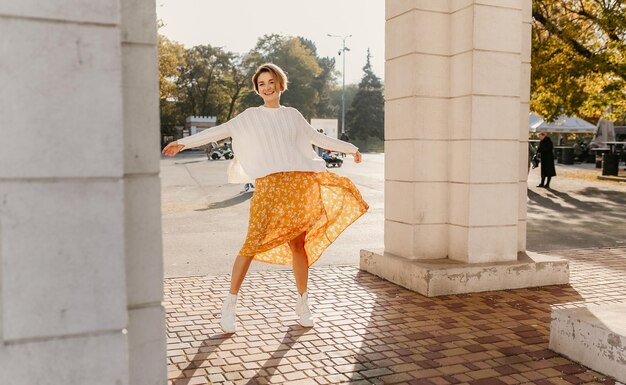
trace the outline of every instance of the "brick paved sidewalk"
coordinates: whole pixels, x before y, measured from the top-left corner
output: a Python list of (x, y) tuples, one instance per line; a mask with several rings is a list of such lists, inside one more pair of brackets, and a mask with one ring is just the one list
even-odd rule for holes
[(228, 276), (213, 276), (167, 279), (165, 285), (168, 337), (168, 376), (170, 385), (283, 383), (290, 384), (517, 384), (521, 383), (544, 384), (616, 384), (613, 380), (570, 361), (548, 349), (551, 306), (574, 302), (603, 302), (626, 301), (626, 248), (571, 250), (558, 253), (570, 259), (571, 285), (427, 298), (349, 266), (312, 268), (310, 278), (311, 303), (318, 319), (315, 329), (305, 329), (298, 325), (293, 314), (295, 287), (291, 270), (269, 271), (250, 273), (240, 293), (239, 312), (240, 330), (234, 335), (222, 335), (218, 324), (220, 305), (228, 287)]

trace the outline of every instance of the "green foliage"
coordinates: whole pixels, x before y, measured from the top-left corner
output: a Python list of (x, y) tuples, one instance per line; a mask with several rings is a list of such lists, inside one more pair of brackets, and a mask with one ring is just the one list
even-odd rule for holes
[(315, 107), (314, 117), (319, 118), (334, 118), (340, 109), (339, 105), (332, 102), (331, 96), (333, 91), (336, 87), (334, 83), (335, 77), (335, 59), (333, 58), (322, 57), (317, 61), (321, 69), (320, 74), (316, 77), (312, 83), (312, 87), (316, 90), (318, 98), (318, 102)]
[(233, 53), (227, 52), (218, 47), (213, 47), (209, 45), (199, 45), (187, 50), (186, 53), (186, 65), (182, 70), (178, 82), (179, 88), (184, 91), (185, 97), (183, 105), (183, 109), (188, 115), (205, 116), (217, 116), (222, 107), (228, 102), (220, 91), (220, 87), (219, 82), (223, 80), (227, 75), (231, 63), (235, 56)]
[(576, 115), (594, 120), (602, 116), (614, 120), (626, 116), (626, 46), (624, 42), (626, 35), (626, 7), (621, 0), (533, 0), (533, 14), (531, 93), (531, 109), (549, 120), (553, 120), (561, 114)]
[(383, 86), (379, 78), (373, 73), (370, 60), (371, 56), (368, 49), (366, 65), (363, 67), (364, 75), (359, 84), (357, 92), (346, 114), (346, 129), (349, 137), (357, 139), (365, 139), (369, 137), (384, 139), (384, 105)]
[(190, 115), (217, 116), (219, 122), (227, 121), (248, 107), (261, 105), (262, 99), (252, 91), (251, 77), (258, 66), (265, 62), (272, 62), (282, 67), (288, 75), (289, 80), (288, 89), (281, 98), (281, 104), (296, 107), (306, 118), (317, 117), (323, 118), (336, 116), (339, 106), (333, 98), (335, 86), (335, 62), (333, 58), (319, 57), (314, 43), (307, 39), (274, 34), (261, 37), (258, 41), (256, 47), (245, 55), (238, 55), (210, 45), (201, 45), (186, 49), (180, 44), (171, 41), (163, 36), (159, 36), (159, 71), (161, 102), (161, 120), (162, 132), (171, 134), (175, 125), (183, 125), (186, 117)]
[[(342, 94), (342, 87), (336, 84), (332, 86), (329, 92), (329, 105), (330, 115), (327, 117), (337, 119), (338, 123), (338, 133), (341, 132), (341, 116)], [(346, 84), (345, 89), (345, 105), (347, 110), (349, 108), (358, 90), (358, 85), (354, 84)]]
[(166, 99), (175, 97), (176, 91), (176, 81), (180, 75), (181, 68), (185, 67), (185, 50), (183, 45), (179, 43), (170, 40), (164, 36), (160, 35), (158, 37), (158, 59), (159, 81), (160, 99)]
[(221, 83), (222, 91), (227, 97), (228, 103), (227, 109), (220, 114), (220, 121), (226, 121), (232, 118), (240, 110), (241, 100), (249, 94), (253, 94), (250, 85), (250, 80), (255, 69), (255, 65), (256, 61), (253, 55), (247, 55), (243, 57), (238, 57), (231, 61), (227, 74)]
[(179, 91), (177, 84), (181, 69), (185, 67), (185, 50), (183, 45), (172, 41), (161, 35), (158, 35), (158, 58), (159, 80), (160, 110), (160, 120), (163, 134), (174, 134), (173, 128), (182, 121), (184, 121), (185, 117), (182, 111), (176, 107), (176, 100), (178, 99)]
[(380, 153), (384, 152), (384, 140), (377, 137), (368, 136), (364, 138), (356, 138), (354, 139), (350, 138), (350, 142), (360, 149), (358, 150), (363, 153), (370, 152), (376, 153)]

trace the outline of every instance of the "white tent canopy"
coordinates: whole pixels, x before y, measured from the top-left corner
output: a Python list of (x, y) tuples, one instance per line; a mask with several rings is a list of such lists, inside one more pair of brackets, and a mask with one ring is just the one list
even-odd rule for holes
[(609, 142), (613, 142), (616, 140), (615, 135), (614, 122), (606, 120), (602, 118), (598, 121), (597, 132), (592, 142), (600, 143)]
[(553, 122), (549, 123), (545, 121), (542, 117), (533, 113), (530, 113), (529, 124), (529, 132), (534, 133), (539, 132), (562, 133), (590, 133), (592, 134), (596, 132), (596, 126), (582, 119), (570, 116), (561, 116)]

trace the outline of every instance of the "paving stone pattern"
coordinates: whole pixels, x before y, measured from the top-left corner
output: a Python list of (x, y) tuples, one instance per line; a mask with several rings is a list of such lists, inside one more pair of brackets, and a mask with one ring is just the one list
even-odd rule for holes
[(296, 296), (291, 270), (260, 271), (249, 274), (241, 291), (238, 308), (239, 331), (233, 335), (222, 334), (218, 325), (220, 306), (229, 286), (229, 277), (225, 275), (165, 279), (168, 340), (168, 385), (221, 384), (425, 384), (464, 384), (487, 385), (512, 384), (617, 384), (613, 380), (562, 357), (548, 349), (551, 306), (575, 306), (583, 302), (605, 303), (626, 301), (626, 248), (564, 250), (555, 254), (570, 258), (571, 284), (557, 286), (428, 298), (358, 270), (357, 266), (332, 266), (311, 269), (309, 291), (317, 322), (314, 330), (299, 327), (293, 312)]

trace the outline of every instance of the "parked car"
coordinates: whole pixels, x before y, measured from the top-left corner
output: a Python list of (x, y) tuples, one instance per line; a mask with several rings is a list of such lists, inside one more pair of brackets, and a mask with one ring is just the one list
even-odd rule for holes
[(231, 159), (234, 158), (234, 154), (229, 144), (227, 143), (222, 146), (216, 147), (213, 148), (207, 151), (207, 156), (209, 160), (217, 160), (221, 158), (227, 159)]

